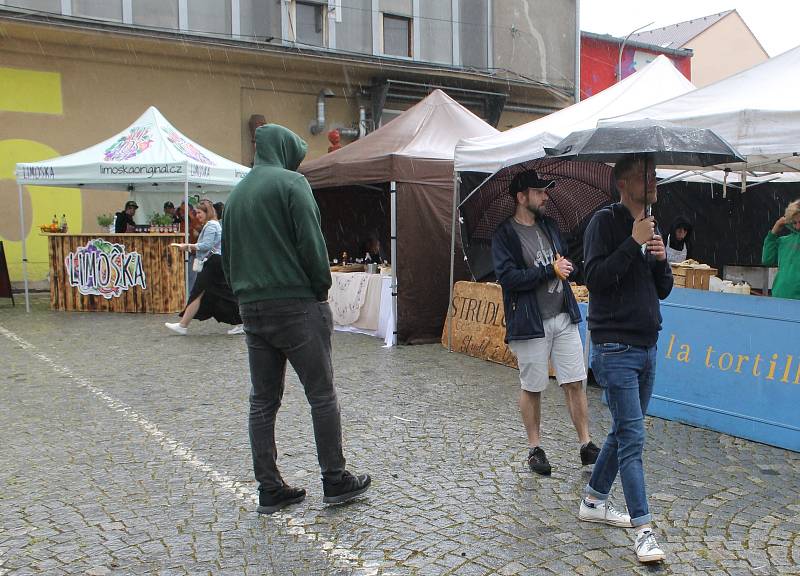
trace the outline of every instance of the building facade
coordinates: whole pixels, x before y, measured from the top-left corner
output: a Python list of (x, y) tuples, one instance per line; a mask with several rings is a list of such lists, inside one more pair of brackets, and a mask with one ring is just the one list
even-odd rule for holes
[(661, 47), (690, 49), (693, 53), (691, 66), (693, 83), (700, 88), (749, 68), (768, 59), (769, 55), (736, 10), (728, 10), (719, 13), (637, 33), (632, 37), (637, 41)]
[(663, 48), (641, 42), (629, 40), (622, 45), (625, 39), (581, 31), (581, 59), (580, 82), (581, 99), (586, 99), (634, 73), (651, 62), (660, 55), (665, 55), (688, 80), (692, 81), (692, 50), (682, 49)]
[[(8, 209), (0, 213), (0, 231), (14, 281), (20, 279), (20, 237), (14, 164), (65, 155), (101, 141), (128, 125), (153, 104), (184, 134), (222, 155), (248, 166), (252, 160), (252, 131), (261, 122), (285, 124), (308, 141), (310, 158), (327, 152), (329, 130), (342, 129), (343, 144), (381, 125), (438, 87), (500, 129), (516, 126), (574, 102), (576, 67), (576, 1), (539, 0), (113, 0), (0, 0), (0, 199)], [(122, 209), (125, 193), (25, 186), (23, 192), (31, 276), (43, 281), (47, 268), (46, 243), (38, 234), (38, 226), (64, 214), (72, 231), (99, 231), (96, 216)]]

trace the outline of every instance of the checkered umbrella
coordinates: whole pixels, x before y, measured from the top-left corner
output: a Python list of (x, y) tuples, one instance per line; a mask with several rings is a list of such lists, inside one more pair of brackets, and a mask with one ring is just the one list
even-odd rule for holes
[(503, 168), (488, 178), (477, 188), (468, 194), (459, 207), (462, 225), (462, 237), (467, 245), (491, 243), (492, 234), (499, 224), (514, 213), (515, 206), (514, 197), (508, 192), (511, 181), (518, 173), (534, 169), (541, 178), (555, 180), (556, 184), (548, 190), (549, 199), (545, 206), (545, 214), (555, 220), (562, 232), (572, 232), (590, 215), (599, 208), (614, 201), (611, 167), (602, 163), (540, 158)]

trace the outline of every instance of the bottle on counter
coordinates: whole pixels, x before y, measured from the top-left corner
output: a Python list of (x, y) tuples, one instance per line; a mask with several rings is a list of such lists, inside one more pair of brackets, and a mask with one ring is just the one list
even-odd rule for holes
[(342, 261), (341, 259), (342, 265), (347, 265), (348, 263), (348, 254), (345, 250), (342, 254)]
[(62, 214), (61, 222), (60, 225), (61, 233), (67, 234), (68, 230), (68, 225), (65, 214)]

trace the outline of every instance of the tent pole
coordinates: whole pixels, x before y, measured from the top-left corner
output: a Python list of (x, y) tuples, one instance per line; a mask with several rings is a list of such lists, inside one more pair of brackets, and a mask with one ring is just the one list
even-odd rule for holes
[(457, 214), (457, 200), (460, 180), (458, 172), (454, 172), (453, 195), (451, 221), (451, 243), (450, 266), (449, 291), (448, 308), (448, 350), (452, 353), (453, 327), (453, 319), (455, 312), (453, 304), (454, 282), (455, 237)]
[[(189, 211), (190, 209), (188, 195), (189, 182), (188, 175), (188, 161), (184, 165), (185, 176), (184, 189), (184, 241), (187, 245), (189, 242)], [(190, 293), (189, 280), (189, 253), (188, 250), (184, 254), (185, 290), (185, 302), (188, 303), (188, 298)]]
[(390, 181), (390, 188), (391, 238), (391, 258), (392, 282), (391, 286), (392, 294), (392, 307), (394, 322), (394, 330), (392, 338), (392, 345), (397, 345), (397, 339), (398, 318), (397, 313), (397, 268), (398, 264), (397, 257), (397, 203), (396, 201), (397, 185), (396, 181)]
[(26, 312), (30, 313), (30, 305), (27, 266), (27, 261), (26, 238), (24, 223), (24, 214), (23, 197), (22, 184), (18, 183), (18, 193), (19, 203), (21, 243), (22, 259), (22, 266), (23, 272)]
[[(583, 388), (584, 394), (588, 384), (589, 362), (591, 341), (591, 332), (588, 326), (588, 311), (587, 313), (586, 322), (585, 337), (583, 354), (584, 356), (584, 364), (586, 372), (586, 378), (583, 383)], [(590, 294), (587, 298), (587, 304), (591, 297)]]

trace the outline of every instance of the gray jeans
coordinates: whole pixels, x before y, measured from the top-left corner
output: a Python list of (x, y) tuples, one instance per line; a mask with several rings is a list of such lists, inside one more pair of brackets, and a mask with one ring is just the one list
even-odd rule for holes
[(287, 360), (293, 367), (303, 385), (311, 409), (318, 459), (323, 479), (335, 483), (339, 481), (346, 465), (342, 449), (342, 438), (339, 406), (333, 382), (333, 372), (331, 356), (332, 315), (328, 303), (304, 299), (263, 300), (239, 305), (246, 335), (252, 384), (250, 396), (249, 431), (255, 476), (262, 490), (270, 490), (280, 487), (283, 482), (276, 463), (275, 421), (284, 391)]

